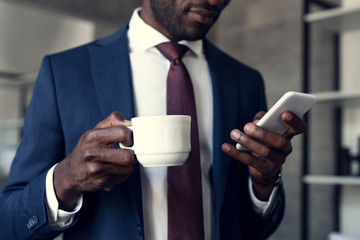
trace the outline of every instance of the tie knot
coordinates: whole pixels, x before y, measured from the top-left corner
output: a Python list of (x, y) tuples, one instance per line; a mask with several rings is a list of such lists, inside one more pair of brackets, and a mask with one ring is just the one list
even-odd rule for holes
[(178, 59), (182, 59), (182, 58), (188, 49), (188, 47), (184, 45), (182, 45), (172, 42), (166, 42), (164, 43), (163, 43), (156, 45), (156, 48), (168, 59), (173, 63), (174, 61)]

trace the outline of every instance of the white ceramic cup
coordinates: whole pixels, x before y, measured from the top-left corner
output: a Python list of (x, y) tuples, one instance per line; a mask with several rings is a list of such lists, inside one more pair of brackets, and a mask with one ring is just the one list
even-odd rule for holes
[[(138, 160), (144, 167), (167, 166), (174, 166), (181, 165), (186, 161), (191, 150), (191, 117), (186, 115), (166, 115), (162, 116), (155, 116), (135, 117), (131, 119), (133, 135), (134, 144), (130, 149), (134, 150), (134, 152)], [(121, 148), (128, 148), (124, 146), (120, 144)]]

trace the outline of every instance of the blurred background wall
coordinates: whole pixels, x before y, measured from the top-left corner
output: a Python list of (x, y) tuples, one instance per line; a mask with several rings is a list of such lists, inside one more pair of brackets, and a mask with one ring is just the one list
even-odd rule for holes
[[(85, 43), (110, 34), (127, 22), (134, 9), (141, 5), (141, 0), (109, 0), (105, 1), (97, 0), (88, 1), (84, 0), (0, 0), (0, 190), (5, 182), (8, 169), (21, 134), (22, 119), (31, 96), (33, 84), (43, 56)], [(283, 93), (290, 90), (302, 91), (302, 22), (303, 0), (233, 0), (224, 12), (208, 36), (219, 47), (237, 59), (259, 70), (265, 79), (268, 104), (270, 108)], [(270, 239), (275, 240), (301, 239), (301, 172), (303, 152), (302, 143), (302, 136), (296, 136), (293, 141), (294, 150), (285, 165), (283, 178), (286, 193), (287, 205), (284, 220), (279, 228)], [(311, 133), (311, 143), (314, 147), (311, 153), (316, 161), (312, 163), (311, 172), (326, 174), (334, 174), (333, 132), (328, 130), (334, 128), (333, 113), (327, 106), (319, 106), (311, 114), (309, 129)], [(311, 68), (311, 91), (325, 91), (333, 88), (334, 68), (334, 42), (333, 34), (322, 29), (313, 29), (311, 37), (312, 44), (311, 61), (316, 67)], [(308, 239), (328, 239), (329, 233), (333, 231), (334, 199), (334, 186), (316, 186), (310, 186), (310, 212), (309, 217), (310, 233)], [(341, 0), (328, 0), (332, 4), (341, 6)]]

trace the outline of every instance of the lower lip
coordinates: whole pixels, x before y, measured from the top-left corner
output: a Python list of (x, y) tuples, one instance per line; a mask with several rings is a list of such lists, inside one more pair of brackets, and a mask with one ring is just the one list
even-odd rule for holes
[(189, 12), (189, 15), (196, 21), (202, 24), (207, 24), (205, 25), (212, 24), (214, 19), (215, 18), (211, 17), (205, 16), (197, 13), (195, 12)]

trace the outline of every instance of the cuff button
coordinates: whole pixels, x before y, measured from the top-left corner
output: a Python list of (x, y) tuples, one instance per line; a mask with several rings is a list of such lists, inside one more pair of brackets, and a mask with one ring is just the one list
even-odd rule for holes
[(37, 225), (38, 225), (39, 221), (38, 217), (37, 216), (33, 216), (31, 217), (30, 217), (27, 223), (28, 230), (29, 229), (31, 229)]

